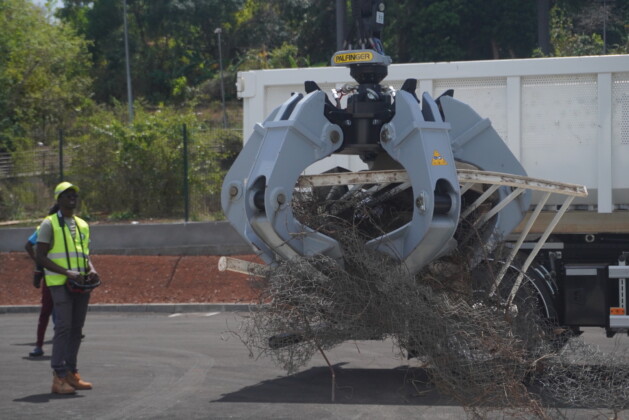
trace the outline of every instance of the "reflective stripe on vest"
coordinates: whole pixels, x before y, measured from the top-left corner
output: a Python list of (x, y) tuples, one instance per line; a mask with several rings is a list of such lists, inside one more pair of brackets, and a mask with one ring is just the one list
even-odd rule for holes
[[(47, 217), (51, 222), (53, 233), (53, 246), (48, 252), (47, 257), (58, 265), (66, 269), (77, 271), (84, 273), (88, 272), (87, 259), (89, 255), (89, 226), (85, 221), (78, 217), (74, 217), (76, 225), (75, 237), (73, 237), (68, 227), (64, 224), (63, 228), (60, 226), (58, 214), (54, 214)], [(56, 286), (66, 284), (67, 276), (45, 269), (46, 286)], [(69, 255), (70, 264), (68, 264), (68, 257)], [(65, 242), (64, 239), (64, 229), (65, 231)]]

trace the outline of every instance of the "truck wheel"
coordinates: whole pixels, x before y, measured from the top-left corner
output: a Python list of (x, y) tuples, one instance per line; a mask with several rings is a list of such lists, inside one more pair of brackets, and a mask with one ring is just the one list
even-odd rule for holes
[(508, 268), (494, 296), (488, 295), (497, 276), (504, 264), (502, 261), (490, 259), (485, 261), (477, 266), (472, 273), (474, 292), (477, 299), (487, 299), (494, 304), (504, 308), (505, 313), (509, 313), (512, 325), (513, 333), (522, 341), (529, 352), (546, 354), (550, 352), (555, 352), (563, 347), (571, 335), (571, 331), (559, 326), (557, 320), (557, 313), (550, 289), (545, 280), (534, 267), (529, 269), (524, 275), (521, 284), (514, 297), (512, 307), (508, 308), (505, 306), (517, 278), (522, 272), (518, 263), (521, 260), (517, 258)]

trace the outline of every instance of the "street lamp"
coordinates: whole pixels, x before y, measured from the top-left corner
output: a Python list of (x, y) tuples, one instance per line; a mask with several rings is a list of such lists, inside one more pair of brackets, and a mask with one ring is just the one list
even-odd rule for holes
[(227, 120), (225, 100), (224, 84), (223, 71), (222, 59), (221, 36), (222, 30), (220, 27), (215, 29), (214, 33), (217, 34), (218, 38), (219, 60), (220, 74), (221, 96), (223, 116), (223, 128), (226, 129), (227, 127)]
[(129, 124), (132, 124), (134, 119), (133, 110), (132, 87), (131, 83), (130, 64), (128, 38), (127, 11), (127, 1), (123, 0), (123, 14), (124, 36), (126, 66), (127, 91), (128, 101)]
[(606, 0), (603, 0), (603, 14), (604, 12), (603, 21), (603, 54), (606, 55), (607, 53), (606, 42), (607, 44), (607, 32), (606, 28), (607, 18), (607, 7)]
[(336, 0), (336, 37), (337, 51), (342, 50), (344, 46), (345, 36), (346, 14), (346, 1), (342, 0)]

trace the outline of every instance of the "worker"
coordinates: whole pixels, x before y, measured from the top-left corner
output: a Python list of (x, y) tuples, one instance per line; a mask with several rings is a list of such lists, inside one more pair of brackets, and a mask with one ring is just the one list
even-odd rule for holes
[[(53, 311), (53, 306), (52, 297), (49, 289), (44, 281), (42, 286), (42, 282), (44, 275), (43, 268), (35, 263), (35, 268), (33, 274), (33, 286), (42, 290), (40, 314), (39, 315), (35, 348), (29, 354), (30, 357), (39, 357), (44, 355), (43, 345), (45, 334), (51, 315), (54, 323), (55, 319)], [(29, 256), (36, 262), (35, 250), (35, 246), (37, 242), (38, 232), (38, 228), (28, 239), (25, 245), (25, 249)], [(56, 203), (49, 210), (48, 215), (55, 214), (59, 209)]]
[(92, 389), (92, 384), (81, 379), (77, 367), (77, 357), (81, 341), (81, 337), (89, 303), (91, 287), (100, 284), (100, 278), (92, 264), (89, 254), (90, 233), (88, 224), (82, 219), (74, 215), (78, 202), (78, 187), (68, 182), (62, 182), (54, 189), (54, 196), (59, 209), (55, 214), (50, 215), (43, 220), (39, 228), (36, 250), (36, 262), (44, 268), (45, 281), (51, 293), (56, 319), (51, 361), (53, 372), (52, 393), (63, 394), (73, 394), (77, 390)]
[[(42, 286), (42, 280), (44, 276), (43, 268), (36, 264), (33, 274), (33, 286), (36, 288), (41, 288), (41, 306), (39, 315), (35, 348), (29, 354), (30, 357), (39, 357), (44, 355), (43, 346), (45, 334), (49, 321), (53, 311), (53, 306), (52, 297), (49, 289), (44, 281)], [(34, 261), (36, 260), (35, 251), (35, 246), (37, 242), (38, 230), (36, 230), (28, 239), (25, 245), (25, 249), (28, 254)], [(56, 206), (52, 206), (54, 210), (53, 214), (57, 211)], [(54, 323), (54, 315), (53, 320)]]

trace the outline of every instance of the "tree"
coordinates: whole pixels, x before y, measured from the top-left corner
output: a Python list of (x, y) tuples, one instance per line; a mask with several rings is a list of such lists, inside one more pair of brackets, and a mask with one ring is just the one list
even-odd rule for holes
[[(169, 100), (174, 90), (181, 91), (183, 82), (188, 85), (195, 86), (213, 77), (218, 71), (218, 49), (215, 29), (221, 26), (225, 34), (233, 27), (236, 14), (243, 0), (128, 0), (128, 28), (131, 57), (131, 69), (134, 95), (156, 103)], [(122, 1), (102, 0), (89, 1), (75, 0), (65, 0), (58, 14), (59, 18), (74, 25), (93, 43), (91, 49), (94, 59), (94, 77), (96, 81), (96, 98), (103, 102), (109, 102), (113, 99), (123, 100), (126, 96)], [(226, 61), (230, 59), (230, 48), (225, 49)]]
[(336, 49), (336, 6), (334, 1), (324, 0), (301, 1), (297, 0), (283, 0), (278, 2), (293, 35), (289, 41), (297, 46), (299, 55), (308, 58), (311, 63), (328, 65)]
[(575, 33), (573, 21), (568, 15), (565, 10), (555, 6), (551, 11), (551, 40), (553, 56), (576, 56), (601, 54), (603, 51), (603, 41), (599, 34), (593, 33), (594, 34)]
[(88, 76), (90, 62), (87, 50), (87, 43), (67, 26), (49, 22), (41, 9), (26, 0), (6, 0), (0, 3), (0, 152), (14, 150), (22, 143), (29, 144), (39, 141), (46, 144), (56, 137), (53, 128), (61, 128), (67, 125), (75, 112), (83, 106), (90, 95), (91, 82)]
[[(221, 27), (223, 60), (227, 79), (233, 79), (237, 70), (286, 66), (327, 65), (336, 48), (335, 32), (335, 2), (322, 0), (127, 0), (128, 6), (129, 39), (131, 54), (131, 68), (134, 96), (148, 100), (151, 104), (170, 103), (179, 104), (193, 97), (204, 102), (213, 97), (210, 92), (218, 79), (219, 70), (216, 28)], [(594, 33), (607, 36), (609, 51), (620, 51), (628, 46), (624, 23), (629, 17), (629, 0), (606, 0), (607, 4), (585, 0), (398, 0), (386, 2), (385, 25), (382, 36), (386, 52), (397, 63), (530, 57), (537, 46), (546, 47), (546, 4), (552, 4), (564, 14), (563, 27), (566, 43), (567, 23), (571, 25), (569, 31), (583, 41), (582, 36), (591, 37)], [(60, 20), (73, 26), (91, 42), (90, 49), (94, 62), (92, 75), (95, 80), (95, 97), (97, 101), (111, 103), (113, 99), (126, 101), (125, 65), (122, 11), (123, 0), (65, 0), (57, 15)], [(228, 82), (227, 97), (234, 96), (233, 84)]]
[(527, 57), (535, 46), (535, 35), (536, 10), (534, 4), (517, 0), (424, 0), (418, 1), (404, 0), (387, 5), (387, 23), (384, 30), (385, 47), (388, 53), (398, 62), (447, 61)]

